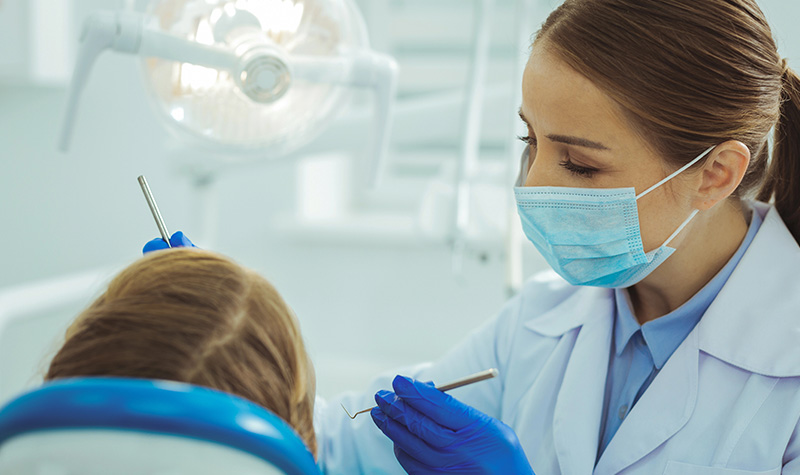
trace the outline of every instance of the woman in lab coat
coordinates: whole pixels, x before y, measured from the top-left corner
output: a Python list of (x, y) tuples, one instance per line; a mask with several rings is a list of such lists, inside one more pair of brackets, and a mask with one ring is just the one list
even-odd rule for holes
[[(525, 233), (556, 271), (536, 276), (498, 314), (438, 362), (374, 381), (370, 394), (341, 400), (350, 409), (379, 404), (369, 417), (349, 420), (336, 402), (317, 410), (320, 467), (327, 473), (413, 473), (662, 474), (800, 474), (800, 80), (778, 53), (768, 25), (755, 0), (568, 0), (551, 14), (534, 42), (522, 82), (523, 100), (519, 113), (528, 128), (521, 187), (514, 189)], [(501, 377), (443, 394), (422, 381), (445, 382), (494, 366)], [(766, 141), (774, 127), (775, 139), (772, 154)]]

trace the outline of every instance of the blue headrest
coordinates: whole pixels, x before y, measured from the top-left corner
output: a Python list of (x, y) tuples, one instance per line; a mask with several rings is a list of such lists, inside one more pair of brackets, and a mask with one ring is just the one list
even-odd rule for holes
[(13, 437), (37, 431), (91, 428), (131, 431), (178, 436), (217, 443), (240, 450), (267, 461), (291, 475), (320, 474), (312, 455), (294, 431), (280, 418), (257, 404), (225, 392), (178, 382), (122, 378), (93, 377), (59, 380), (45, 384), (14, 399), (0, 410), (0, 446)]

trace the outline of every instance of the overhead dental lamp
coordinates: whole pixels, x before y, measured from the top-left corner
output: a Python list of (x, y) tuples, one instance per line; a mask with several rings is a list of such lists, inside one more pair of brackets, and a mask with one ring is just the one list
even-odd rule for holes
[(297, 149), (317, 136), (349, 100), (352, 87), (371, 88), (375, 93), (375, 113), (367, 179), (376, 180), (387, 151), (387, 141), (396, 89), (397, 65), (391, 57), (370, 50), (365, 22), (352, 0), (156, 0), (150, 2), (144, 14), (131, 12), (97, 12), (85, 21), (60, 141), (60, 149), (67, 151), (75, 122), (80, 96), (96, 58), (106, 49), (141, 56), (145, 81), (152, 105), (173, 131), (193, 142), (221, 151), (255, 152), (260, 157), (279, 157)]

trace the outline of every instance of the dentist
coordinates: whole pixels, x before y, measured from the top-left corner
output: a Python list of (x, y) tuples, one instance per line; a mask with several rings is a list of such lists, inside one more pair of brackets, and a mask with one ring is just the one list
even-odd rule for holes
[[(779, 55), (768, 24), (755, 0), (567, 0), (551, 14), (537, 35), (522, 80), (523, 100), (519, 112), (528, 129), (520, 186), (514, 189), (524, 232), (555, 271), (536, 276), (490, 320), (439, 361), (376, 380), (367, 394), (342, 398), (353, 409), (378, 403), (369, 418), (348, 419), (337, 403), (318, 407), (319, 464), (324, 473), (470, 473), (563, 475), (608, 474), (765, 475), (800, 474), (800, 106), (800, 79)], [(499, 368), (500, 378), (443, 394), (426, 381), (444, 382), (491, 367)]]
[[(438, 362), (373, 384), (378, 408), (371, 412), (375, 423), (391, 441), (381, 440), (367, 421), (350, 421), (334, 403), (321, 417), (321, 464), (325, 473), (401, 473), (391, 459), (390, 449), (407, 473), (582, 474), (800, 474), (800, 104), (800, 79), (778, 54), (768, 23), (754, 0), (567, 0), (551, 14), (536, 37), (522, 81), (523, 101), (519, 112), (528, 129), (523, 171), (515, 193), (524, 232), (556, 272), (534, 277), (496, 316)], [(501, 378), (443, 394), (424, 381), (443, 382), (490, 367), (498, 367)], [(354, 398), (344, 402), (351, 407), (366, 407), (370, 400)], [(774, 128), (774, 146), (771, 154), (767, 138)]]

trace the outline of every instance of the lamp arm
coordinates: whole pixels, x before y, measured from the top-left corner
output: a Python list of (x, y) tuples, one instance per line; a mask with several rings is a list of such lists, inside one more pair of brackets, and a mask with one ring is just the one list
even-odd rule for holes
[(290, 66), (294, 80), (372, 88), (375, 95), (374, 102), (375, 124), (369, 149), (369, 159), (365, 180), (373, 189), (380, 182), (387, 157), (390, 133), (393, 121), (394, 107), (396, 101), (398, 68), (396, 61), (391, 56), (364, 49), (349, 57), (335, 58), (324, 58), (292, 55)]
[(100, 12), (90, 15), (84, 23), (80, 41), (80, 47), (75, 68), (73, 72), (59, 143), (59, 150), (66, 152), (69, 147), (80, 98), (96, 58), (106, 49), (112, 47), (117, 33), (117, 21), (115, 13), (105, 12)]
[(152, 57), (166, 60), (192, 64), (219, 70), (234, 72), (240, 67), (237, 56), (228, 49), (212, 45), (201, 44), (154, 28), (144, 27), (140, 47), (137, 54), (146, 57)]
[(388, 157), (389, 141), (393, 121), (397, 92), (397, 85), (398, 67), (394, 59), (386, 55), (373, 53), (372, 57), (375, 98), (375, 111), (376, 115), (375, 130), (373, 137), (373, 158), (370, 163), (374, 166), (369, 168), (368, 182), (374, 187), (380, 183)]
[(214, 46), (201, 44), (167, 33), (155, 28), (145, 26), (145, 17), (140, 14), (128, 12), (96, 12), (89, 16), (84, 22), (78, 55), (70, 86), (58, 147), (63, 152), (68, 151), (82, 93), (96, 59), (104, 50), (109, 49), (120, 52), (189, 63), (212, 68), (234, 71), (238, 66), (236, 56), (228, 50)]

